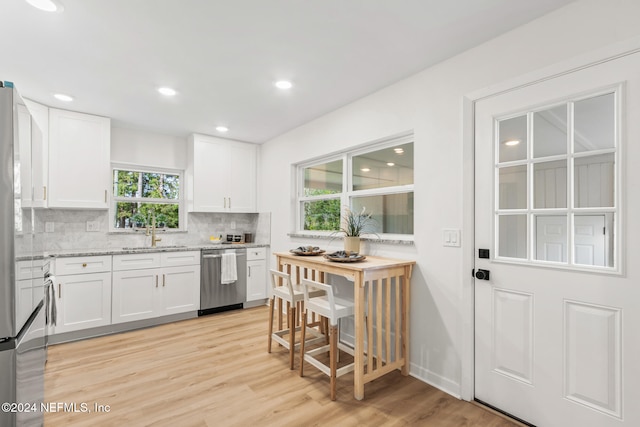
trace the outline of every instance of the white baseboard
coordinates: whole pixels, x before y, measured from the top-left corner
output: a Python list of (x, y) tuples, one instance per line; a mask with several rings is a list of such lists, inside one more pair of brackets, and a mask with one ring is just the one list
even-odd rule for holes
[(419, 366), (413, 363), (410, 363), (410, 375), (415, 378), (428, 384), (438, 389), (459, 399), (461, 399), (460, 388), (460, 384), (457, 383)]

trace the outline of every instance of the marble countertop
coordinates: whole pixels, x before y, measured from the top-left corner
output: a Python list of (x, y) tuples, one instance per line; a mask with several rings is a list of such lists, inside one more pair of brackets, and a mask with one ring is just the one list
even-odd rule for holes
[(42, 259), (46, 257), (73, 257), (84, 256), (117, 255), (156, 252), (165, 252), (196, 251), (214, 249), (245, 248), (269, 247), (269, 244), (247, 243), (233, 243), (229, 244), (221, 243), (216, 244), (182, 245), (158, 245), (156, 248), (139, 246), (134, 247), (112, 248), (92, 248), (72, 249), (53, 251), (49, 251), (44, 254), (40, 254), (35, 256), (20, 256), (16, 257), (17, 261), (38, 259)]

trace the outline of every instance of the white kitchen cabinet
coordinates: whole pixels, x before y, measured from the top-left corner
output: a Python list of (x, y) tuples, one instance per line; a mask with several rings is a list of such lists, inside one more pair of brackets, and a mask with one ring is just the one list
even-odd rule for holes
[(110, 119), (81, 113), (55, 109), (49, 109), (49, 147), (48, 206), (58, 208), (71, 208), (108, 209), (108, 190), (111, 184), (110, 167)]
[(154, 269), (142, 269), (138, 270), (113, 271), (113, 278), (112, 307), (112, 322), (113, 324), (156, 317), (157, 310), (158, 312), (156, 293), (158, 292), (159, 280), (158, 270)]
[(21, 205), (23, 208), (32, 207), (32, 193), (31, 188), (32, 184), (31, 169), (31, 119), (29, 111), (26, 106), (18, 104), (17, 108), (18, 134), (19, 146), (17, 156), (19, 160), (20, 169), (19, 180), (20, 185)]
[(160, 306), (158, 315), (167, 315), (192, 311), (197, 311), (200, 307), (200, 265), (186, 265), (188, 266), (167, 267), (163, 267), (162, 272), (162, 286), (160, 296)]
[(199, 307), (200, 271), (200, 251), (180, 251), (178, 252), (146, 253), (117, 255), (113, 256), (113, 284), (112, 323), (119, 323), (193, 311), (197, 311)]
[(257, 145), (233, 141), (202, 135), (193, 134), (189, 137), (188, 148), (187, 184), (188, 204), (189, 212), (256, 212), (256, 187)]
[(25, 104), (31, 114), (31, 156), (32, 176), (33, 196), (32, 207), (39, 208), (47, 207), (48, 165), (49, 127), (49, 108), (45, 106), (26, 99)]
[(98, 273), (63, 275), (55, 275), (55, 283), (57, 319), (54, 329), (55, 334), (108, 325), (111, 323), (111, 271)]
[(266, 287), (266, 280), (267, 276), (266, 271), (266, 248), (248, 248), (247, 253), (247, 301), (253, 301), (267, 298)]

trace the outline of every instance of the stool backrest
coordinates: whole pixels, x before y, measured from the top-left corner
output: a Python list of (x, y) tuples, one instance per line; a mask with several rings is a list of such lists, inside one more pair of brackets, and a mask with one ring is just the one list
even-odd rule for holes
[(336, 312), (334, 295), (332, 286), (327, 284), (322, 283), (306, 279), (302, 279), (301, 283), (303, 288), (304, 295), (304, 299), (305, 303), (309, 301), (309, 296), (310, 288), (314, 288), (325, 292), (326, 294), (330, 309), (332, 313)]
[[(284, 285), (285, 288), (293, 299), (294, 293), (290, 275), (286, 273), (276, 270), (272, 269), (270, 270), (271, 276), (271, 283), (272, 289), (280, 288)], [(283, 285), (279, 284), (282, 279)]]

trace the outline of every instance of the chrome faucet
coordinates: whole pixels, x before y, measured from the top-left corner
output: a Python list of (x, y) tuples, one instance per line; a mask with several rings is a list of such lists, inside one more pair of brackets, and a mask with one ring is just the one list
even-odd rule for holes
[(146, 232), (146, 236), (151, 236), (151, 247), (156, 247), (157, 242), (161, 241), (162, 239), (157, 237), (156, 232), (156, 219), (155, 212), (156, 211), (152, 210), (150, 211), (151, 215), (151, 228), (147, 222)]

